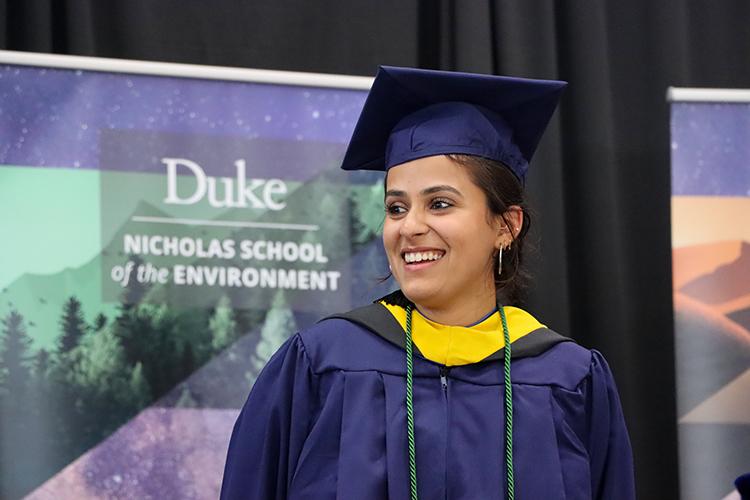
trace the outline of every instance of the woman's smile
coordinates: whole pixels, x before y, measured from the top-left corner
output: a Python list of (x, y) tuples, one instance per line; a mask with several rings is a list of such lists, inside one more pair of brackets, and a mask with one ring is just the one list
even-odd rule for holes
[(405, 269), (408, 271), (415, 271), (425, 269), (437, 264), (445, 255), (445, 250), (423, 247), (413, 247), (405, 249), (401, 252), (402, 258), (405, 264)]

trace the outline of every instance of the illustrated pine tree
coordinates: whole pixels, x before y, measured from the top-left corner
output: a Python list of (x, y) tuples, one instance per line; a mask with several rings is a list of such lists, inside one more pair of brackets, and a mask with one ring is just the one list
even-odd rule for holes
[[(350, 244), (342, 244), (349, 241), (349, 227), (350, 223), (349, 202), (347, 198), (330, 192), (326, 192), (317, 203), (317, 210), (319, 215), (321, 238), (330, 243), (326, 247), (330, 261), (334, 264), (349, 256), (350, 248)], [(330, 244), (335, 241), (337, 244)]]
[(70, 446), (80, 453), (107, 436), (144, 407), (152, 400), (150, 387), (143, 373), (143, 367), (137, 363), (131, 367), (127, 361), (124, 351), (112, 329), (106, 328), (100, 332), (90, 332), (86, 334), (79, 345), (67, 355), (68, 360), (67, 369), (59, 375), (66, 381), (69, 398), (69, 402), (67, 423), (68, 431), (76, 439)]
[(253, 307), (256, 290), (249, 289), (243, 287), (239, 288), (232, 288), (228, 290), (228, 296), (230, 299), (233, 312), (232, 318), (236, 326), (237, 337), (247, 334), (263, 322), (266, 314), (266, 308)]
[[(141, 303), (136, 305), (121, 304), (119, 316), (104, 330), (111, 329), (122, 347), (126, 362), (132, 369), (140, 362), (143, 375), (148, 384), (152, 400), (157, 399), (165, 394), (190, 374), (213, 354), (212, 345), (212, 333), (209, 327), (209, 316), (204, 309), (177, 311), (164, 304)], [(231, 310), (219, 314), (231, 317)]]
[(209, 328), (212, 336), (211, 345), (214, 352), (219, 352), (234, 341), (237, 335), (237, 326), (234, 318), (234, 314), (229, 297), (223, 294), (217, 304), (209, 321)]
[(179, 398), (175, 404), (175, 407), (180, 408), (197, 408), (200, 406), (194, 397), (188, 385), (184, 384), (181, 388)]
[(32, 388), (31, 392), (34, 400), (33, 409), (41, 419), (43, 416), (42, 414), (50, 404), (49, 397), (49, 381), (50, 371), (52, 364), (52, 359), (50, 354), (46, 349), (42, 348), (36, 354), (33, 358), (32, 378)]
[(58, 351), (62, 353), (67, 352), (76, 347), (87, 330), (87, 325), (85, 321), (81, 303), (75, 296), (71, 296), (63, 305), (63, 312), (60, 321), (61, 336), (58, 341)]
[(293, 335), (297, 330), (297, 326), (292, 311), (289, 307), (282, 289), (275, 294), (271, 307), (266, 316), (266, 318), (260, 332), (260, 337), (253, 356), (251, 360), (251, 365), (256, 375), (262, 369), (273, 354), (289, 336)]
[(13, 309), (0, 321), (0, 422), (2, 426), (0, 433), (0, 468), (6, 478), (14, 478), (6, 484), (0, 484), (0, 498), (17, 498), (28, 490), (28, 471), (33, 470), (35, 457), (29, 452), (29, 446), (34, 440), (35, 416), (32, 410), (34, 385), (33, 368), (33, 357), (31, 353), (32, 340), (27, 333), (24, 318), (17, 310)]
[(36, 378), (41, 380), (46, 379), (48, 371), (50, 367), (50, 354), (46, 349), (42, 348), (37, 353), (34, 358), (34, 374)]
[(352, 202), (352, 211), (353, 215), (351, 219), (352, 227), (351, 236), (354, 248), (367, 244), (373, 239), (379, 237), (382, 233), (382, 229), (384, 220), (383, 199), (383, 183), (377, 182), (369, 185), (354, 185), (350, 187), (350, 195)]
[(176, 319), (174, 313), (165, 305), (140, 304), (137, 308), (131, 310), (131, 319), (126, 328), (122, 325), (118, 325), (118, 335), (121, 340), (127, 340), (123, 344), (128, 362), (133, 366), (140, 362), (154, 398), (160, 397), (179, 382), (182, 374), (179, 367), (181, 351)]
[(37, 352), (33, 358), (32, 372), (29, 391), (31, 404), (28, 418), (32, 419), (35, 426), (39, 428), (44, 428), (49, 421), (49, 415), (53, 410), (53, 403), (51, 399), (51, 395), (49, 378), (53, 361), (51, 355), (47, 350), (42, 348)]
[(2, 325), (0, 341), (0, 386), (7, 399), (24, 394), (30, 378), (30, 369), (29, 365), (31, 340), (27, 333), (23, 317), (17, 310), (11, 310), (1, 321)]
[[(143, 327), (143, 321), (138, 312), (138, 307), (148, 290), (147, 286), (138, 282), (132, 276), (123, 290), (120, 297), (119, 311), (114, 323), (113, 332), (118, 339), (124, 351), (128, 363), (132, 366), (142, 358), (143, 347), (137, 334)], [(135, 256), (130, 259), (136, 266), (142, 263), (142, 258)]]
[(131, 407), (139, 409), (145, 408), (151, 402), (152, 398), (150, 391), (150, 388), (143, 372), (143, 367), (141, 363), (136, 363), (135, 367), (132, 370), (129, 382), (130, 401), (127, 402)]

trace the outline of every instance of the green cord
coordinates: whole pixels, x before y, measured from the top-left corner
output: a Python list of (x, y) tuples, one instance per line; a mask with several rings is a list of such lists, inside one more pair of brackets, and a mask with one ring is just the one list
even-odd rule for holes
[(512, 395), (511, 374), (510, 370), (511, 366), (511, 344), (508, 326), (504, 308), (498, 305), (502, 323), (504, 339), (504, 375), (505, 397), (505, 453), (507, 488), (507, 496), (508, 500), (514, 500), (514, 482), (513, 459), (513, 410)]
[(414, 426), (413, 391), (413, 372), (412, 331), (412, 306), (410, 303), (406, 309), (406, 341), (407, 369), (406, 392), (407, 421), (408, 444), (411, 500), (418, 500), (417, 486), (416, 465), (415, 437)]
[[(511, 342), (504, 309), (498, 305), (503, 329), (504, 341), (504, 370), (505, 404), (504, 408), (505, 416), (505, 454), (507, 485), (507, 500), (514, 500), (513, 444), (513, 414), (512, 391), (510, 372), (511, 356)], [(411, 500), (418, 500), (417, 485), (413, 398), (413, 353), (412, 330), (412, 306), (410, 303), (406, 308), (406, 358), (407, 370), (406, 391), (407, 425)]]

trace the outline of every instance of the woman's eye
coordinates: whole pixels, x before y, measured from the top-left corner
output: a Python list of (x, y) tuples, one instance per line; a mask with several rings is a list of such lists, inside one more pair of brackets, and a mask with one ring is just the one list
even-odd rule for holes
[(406, 209), (402, 206), (393, 204), (394, 205), (389, 205), (385, 207), (386, 211), (389, 215), (399, 215), (403, 213), (405, 213)]
[(452, 206), (452, 204), (446, 200), (438, 199), (432, 201), (431, 206), (432, 209), (438, 209), (436, 210), (444, 209), (448, 208)]

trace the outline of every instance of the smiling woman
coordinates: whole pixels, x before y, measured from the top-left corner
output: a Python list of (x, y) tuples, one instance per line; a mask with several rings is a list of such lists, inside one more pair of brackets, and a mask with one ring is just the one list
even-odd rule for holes
[(277, 352), (258, 379), (234, 428), (221, 494), (224, 499), (506, 499), (634, 499), (631, 449), (612, 375), (602, 354), (579, 346), (545, 326), (514, 303), (519, 284), (523, 239), (530, 226), (522, 188), (529, 162), (558, 101), (564, 82), (384, 67), (376, 77), (344, 158), (343, 169), (386, 170), (385, 216), (383, 240), (391, 271), (400, 289), (366, 307), (329, 317), (294, 336)]
[(510, 228), (501, 216), (489, 213), (485, 193), (473, 182), (469, 170), (443, 155), (420, 158), (389, 169), (385, 201), (386, 215), (383, 231), (383, 239), (391, 270), (404, 295), (418, 305), (420, 312), (441, 323), (451, 325), (471, 324), (495, 307), (494, 265), (499, 249), (509, 247), (521, 224), (519, 220), (520, 209), (509, 213), (515, 220)]

